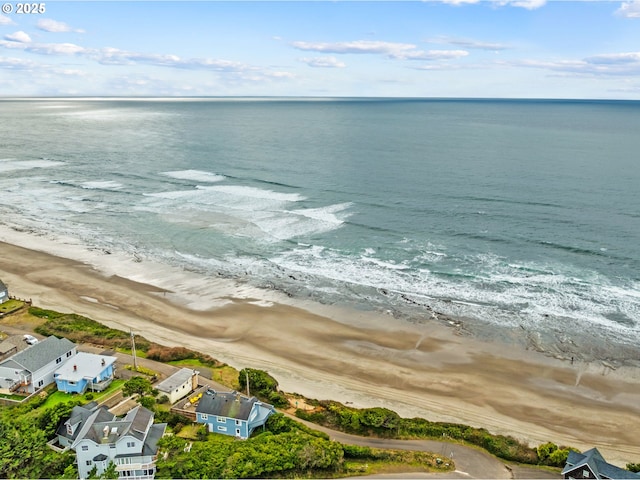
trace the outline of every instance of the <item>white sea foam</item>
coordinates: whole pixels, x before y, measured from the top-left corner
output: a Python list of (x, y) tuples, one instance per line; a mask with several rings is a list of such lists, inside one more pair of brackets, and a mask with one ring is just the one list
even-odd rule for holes
[(55, 161), (43, 159), (39, 160), (27, 160), (3, 159), (0, 162), (0, 173), (4, 173), (22, 170), (29, 170), (39, 168), (47, 168), (59, 166), (65, 164), (65, 162)]
[[(301, 209), (293, 210), (293, 213), (300, 215), (326, 223), (341, 224), (348, 215), (343, 212), (353, 204), (351, 202), (336, 204), (321, 208)], [(341, 212), (343, 218), (337, 217)]]
[(209, 172), (197, 170), (183, 170), (179, 171), (173, 171), (161, 172), (161, 175), (177, 179), (194, 181), (195, 182), (201, 182), (212, 183), (219, 182), (225, 180), (225, 176)]
[(217, 186), (197, 187), (204, 190), (217, 192), (240, 199), (258, 199), (271, 200), (281, 202), (296, 202), (305, 200), (304, 196), (298, 194), (277, 192), (270, 190), (246, 186), (223, 185), (225, 186)]
[(115, 190), (119, 190), (123, 188), (123, 186), (120, 182), (112, 181), (105, 180), (103, 181), (88, 181), (81, 184), (82, 188), (89, 189), (94, 189)]

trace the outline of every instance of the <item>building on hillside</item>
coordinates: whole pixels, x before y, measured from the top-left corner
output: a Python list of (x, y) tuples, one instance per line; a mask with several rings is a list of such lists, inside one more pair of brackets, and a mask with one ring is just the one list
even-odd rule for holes
[(52, 335), (0, 362), (0, 389), (28, 393), (32, 393), (54, 382), (54, 372), (77, 353), (76, 344), (64, 338), (60, 339)]
[(8, 288), (0, 279), (0, 305), (8, 300), (9, 300), (9, 295)]
[(87, 389), (91, 391), (101, 391), (107, 388), (113, 380), (115, 369), (114, 365), (116, 358), (111, 356), (99, 355), (83, 352), (79, 352), (72, 360), (67, 362), (61, 367), (55, 371), (54, 376), (57, 387), (59, 391), (70, 393), (84, 393)]
[(640, 473), (635, 473), (607, 463), (595, 447), (583, 453), (579, 453), (574, 451), (570, 451), (564, 468), (561, 473), (563, 479), (611, 480), (618, 479), (623, 480), (627, 479), (640, 480)]
[(169, 400), (172, 405), (189, 394), (198, 387), (198, 371), (187, 368), (183, 368), (166, 379), (155, 386), (158, 391), (168, 396)]
[(223, 393), (207, 390), (200, 400), (196, 408), (196, 422), (206, 424), (210, 432), (219, 433), (245, 439), (249, 437), (254, 429), (265, 424), (269, 416), (275, 412), (274, 406), (261, 402), (255, 397), (250, 398), (242, 395), (237, 392)]
[(164, 434), (167, 423), (153, 424), (154, 414), (143, 406), (136, 406), (124, 418), (118, 419), (107, 411), (103, 406), (88, 414), (78, 411), (76, 420), (73, 424), (69, 418), (72, 434), (75, 438), (70, 448), (76, 452), (77, 465), (80, 479), (87, 478), (95, 466), (98, 477), (113, 463), (120, 479), (133, 480), (154, 479), (158, 449), (157, 444)]
[[(64, 448), (70, 448), (76, 439), (82, 427), (87, 420), (98, 408), (97, 402), (91, 402), (85, 405), (74, 406), (68, 418), (61, 420), (56, 429), (57, 443)], [(96, 419), (99, 422), (113, 420), (113, 415), (105, 409), (101, 409)]]

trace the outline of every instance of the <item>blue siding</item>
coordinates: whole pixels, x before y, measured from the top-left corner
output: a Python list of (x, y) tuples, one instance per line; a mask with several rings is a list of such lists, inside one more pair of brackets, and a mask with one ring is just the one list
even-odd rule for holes
[[(55, 378), (56, 384), (58, 390), (69, 393), (84, 393), (90, 385), (90, 379), (82, 379), (73, 385), (71, 385), (68, 381)], [(98, 376), (92, 379), (94, 383), (98, 383), (98, 377), (102, 382), (106, 378), (113, 376), (114, 367), (112, 363), (106, 367)]]
[(208, 414), (196, 413), (196, 419), (197, 423), (207, 424), (208, 428), (210, 432), (218, 433), (235, 437), (238, 436), (242, 438), (248, 438), (248, 428), (247, 421), (243, 420), (238, 420), (226, 417), (220, 417)]

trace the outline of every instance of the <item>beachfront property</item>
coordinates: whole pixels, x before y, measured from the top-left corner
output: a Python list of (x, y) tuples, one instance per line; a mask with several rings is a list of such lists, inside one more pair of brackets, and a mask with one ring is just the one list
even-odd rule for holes
[(110, 385), (114, 377), (116, 358), (111, 356), (99, 355), (83, 352), (79, 352), (72, 360), (67, 362), (61, 367), (55, 371), (54, 377), (58, 391), (70, 393), (84, 393), (87, 389), (91, 391), (102, 391)]
[[(151, 411), (141, 406), (135, 406), (123, 419), (118, 419), (105, 408), (101, 407), (87, 413), (74, 408), (71, 418), (63, 424), (68, 435), (63, 434), (67, 442), (73, 438), (70, 448), (75, 451), (78, 470), (80, 479), (87, 478), (95, 466), (97, 476), (105, 472), (109, 465), (113, 462), (120, 478), (130, 480), (139, 480), (154, 479), (158, 449), (157, 444), (164, 434), (167, 423), (153, 424), (154, 415)], [(57, 433), (60, 440), (60, 426)]]
[(0, 304), (1, 304), (9, 300), (9, 295), (8, 288), (0, 279)]
[(269, 416), (276, 412), (273, 406), (259, 401), (256, 397), (247, 397), (235, 392), (223, 393), (207, 390), (200, 400), (196, 408), (196, 422), (206, 424), (209, 431), (245, 439), (250, 436), (254, 429), (265, 424)]
[(170, 405), (174, 403), (183, 398), (198, 387), (198, 371), (187, 368), (183, 368), (172, 375), (155, 386), (158, 391), (168, 396)]
[[(91, 402), (85, 405), (74, 406), (68, 418), (61, 420), (56, 429), (57, 444), (64, 449), (70, 448), (76, 439), (83, 425), (96, 411), (98, 407), (97, 402)], [(114, 416), (105, 409), (100, 409), (96, 420), (97, 422), (110, 421)]]
[(32, 393), (49, 385), (54, 382), (54, 373), (66, 362), (77, 354), (77, 348), (75, 344), (66, 338), (58, 338), (53, 335), (23, 350), (0, 362), (0, 390), (7, 390), (11, 392)]
[(583, 453), (579, 453), (574, 451), (570, 451), (564, 468), (561, 473), (563, 479), (585, 479), (596, 480), (631, 479), (640, 480), (640, 473), (635, 473), (608, 463), (604, 459), (597, 448), (593, 448)]

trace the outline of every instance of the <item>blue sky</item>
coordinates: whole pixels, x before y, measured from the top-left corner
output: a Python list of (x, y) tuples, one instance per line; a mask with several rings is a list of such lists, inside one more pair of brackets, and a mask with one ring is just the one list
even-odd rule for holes
[(144, 1), (45, 1), (43, 13), (17, 14), (18, 2), (5, 0), (0, 21), (0, 96), (332, 96), (574, 98), (640, 99), (640, 1), (445, 0), (437, 1), (324, 1), (246, 2), (198, 1), (194, 2)]

